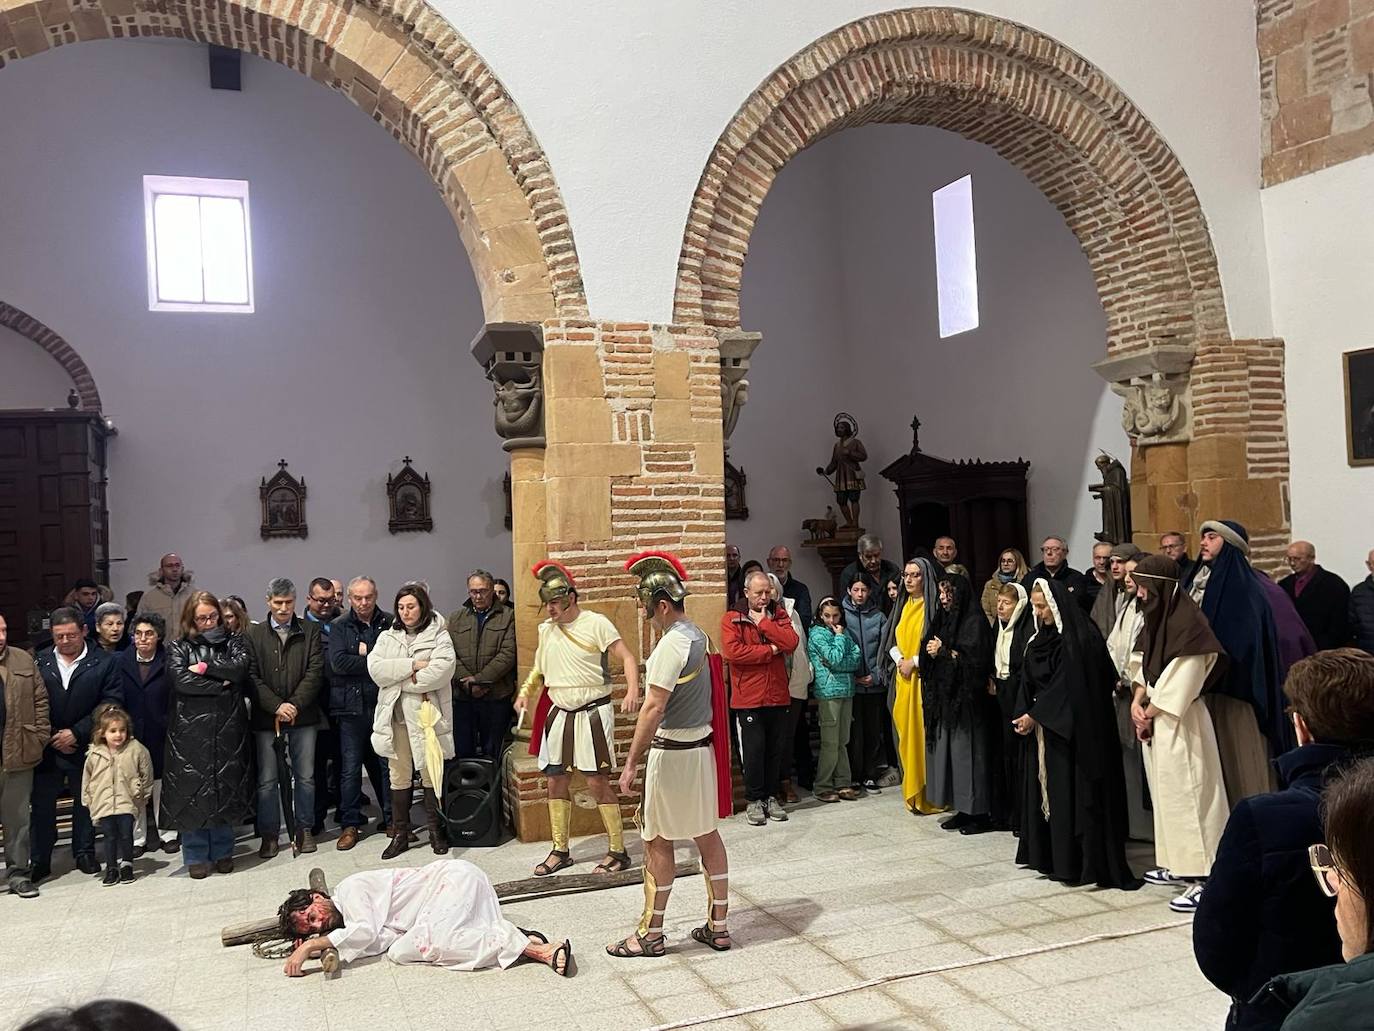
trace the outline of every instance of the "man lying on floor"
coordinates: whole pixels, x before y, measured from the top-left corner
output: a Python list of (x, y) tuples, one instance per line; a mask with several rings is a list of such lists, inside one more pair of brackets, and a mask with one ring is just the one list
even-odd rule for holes
[(384, 953), (395, 963), (426, 963), (454, 970), (472, 970), (498, 965), (504, 969), (524, 957), (550, 966), (559, 976), (568, 976), (573, 947), (567, 939), (555, 945), (539, 932), (521, 930), (502, 917), (499, 901), (484, 871), (467, 861), (442, 858), (422, 867), (362, 872), (344, 878), (330, 895), (308, 889), (293, 890), (278, 911), (282, 935), (299, 943), (285, 965), (286, 976), (302, 976), (304, 962), (334, 947), (343, 963)]

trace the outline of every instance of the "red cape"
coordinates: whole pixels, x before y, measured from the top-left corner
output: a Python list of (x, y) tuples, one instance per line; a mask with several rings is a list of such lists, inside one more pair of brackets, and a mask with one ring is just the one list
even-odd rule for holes
[(712, 745), (716, 762), (718, 817), (724, 819), (733, 815), (733, 795), (729, 711), (725, 683), (723, 656), (713, 650), (708, 657), (711, 680), (712, 700)]
[(549, 712), (552, 707), (547, 687), (541, 690), (533, 718), (529, 750), (529, 755), (538, 757)]

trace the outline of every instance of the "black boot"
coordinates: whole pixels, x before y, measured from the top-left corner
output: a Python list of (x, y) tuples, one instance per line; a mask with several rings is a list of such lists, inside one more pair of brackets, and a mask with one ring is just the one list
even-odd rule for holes
[(409, 848), (410, 827), (411, 787), (391, 788), (391, 797), (393, 820), (392, 826), (393, 836), (380, 857), (384, 860), (394, 859)]
[(429, 843), (433, 851), (437, 854), (446, 854), (450, 848), (443, 817), (436, 792), (430, 788), (423, 788), (423, 797), (429, 833)]

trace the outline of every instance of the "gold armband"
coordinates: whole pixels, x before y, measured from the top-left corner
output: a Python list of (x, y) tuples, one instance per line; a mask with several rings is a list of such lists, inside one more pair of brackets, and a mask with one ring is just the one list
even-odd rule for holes
[(519, 690), (519, 697), (526, 699), (531, 695), (538, 692), (542, 687), (544, 683), (544, 679), (542, 673), (536, 668), (532, 668)]

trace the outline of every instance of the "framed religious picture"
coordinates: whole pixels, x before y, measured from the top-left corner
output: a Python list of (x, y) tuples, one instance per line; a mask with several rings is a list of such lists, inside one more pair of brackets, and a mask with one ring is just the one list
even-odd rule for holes
[(1348, 464), (1352, 466), (1374, 465), (1374, 348), (1344, 353), (1343, 360)]
[(269, 479), (263, 478), (260, 487), (260, 498), (262, 509), (261, 535), (262, 539), (295, 537), (304, 538), (308, 536), (305, 508), (306, 486), (303, 478), (297, 479), (286, 471), (288, 463), (284, 459), (279, 461), (277, 473)]
[(433, 524), (430, 514), (430, 481), (426, 473), (423, 477), (412, 468), (411, 459), (408, 455), (403, 458), (403, 469), (394, 476), (388, 474), (387, 489), (390, 512), (388, 527), (392, 534), (413, 531), (432, 532)]
[(745, 494), (747, 479), (742, 469), (735, 466), (727, 457), (724, 464), (724, 503), (726, 519), (746, 520), (750, 517)]

